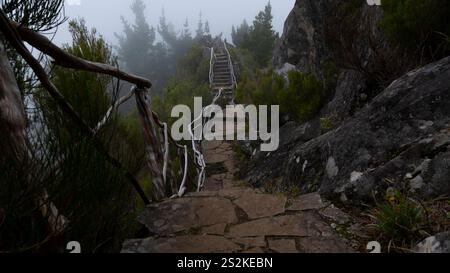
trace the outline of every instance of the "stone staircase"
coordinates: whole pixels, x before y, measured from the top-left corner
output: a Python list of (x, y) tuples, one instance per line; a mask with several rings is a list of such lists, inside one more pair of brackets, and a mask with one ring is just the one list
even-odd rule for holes
[(229, 101), (233, 99), (234, 95), (233, 77), (232, 72), (230, 69), (230, 59), (227, 52), (223, 47), (215, 48), (215, 63), (213, 69), (213, 93), (215, 94), (221, 89), (223, 89), (222, 94), (223, 98)]
[(183, 198), (171, 199), (148, 206), (138, 219), (150, 231), (148, 237), (144, 238), (128, 240), (123, 244), (122, 253), (340, 253), (355, 252), (349, 241), (339, 235), (335, 228), (349, 223), (349, 216), (331, 204), (321, 199), (320, 194), (307, 194), (291, 200), (282, 195), (274, 195), (265, 193), (260, 190), (246, 187), (244, 183), (235, 179), (234, 175), (238, 170), (231, 142), (222, 141), (203, 142), (203, 148), (208, 166), (207, 171), (208, 176), (205, 185), (204, 191), (196, 193), (188, 193)]
[[(289, 199), (282, 195), (266, 194), (262, 190), (249, 188), (241, 181), (235, 179), (235, 175), (239, 170), (232, 142), (216, 140), (202, 142), (202, 148), (207, 166), (206, 171), (207, 176), (203, 191), (186, 194), (183, 198), (169, 199), (159, 203), (154, 203), (147, 207), (138, 219), (149, 231), (147, 238), (141, 238), (124, 241), (122, 253), (287, 253), (310, 252), (355, 252), (348, 240), (340, 236), (335, 228), (349, 223), (349, 216), (323, 199), (316, 193), (304, 195), (294, 199)], [(215, 47), (215, 63), (213, 69), (213, 92), (217, 92), (223, 87), (222, 102), (230, 102), (234, 96), (233, 76), (230, 67), (230, 59), (225, 48)], [(238, 130), (245, 130), (245, 120), (236, 120)], [(226, 122), (235, 122), (235, 117), (225, 113)], [(216, 134), (226, 135), (226, 131), (220, 131)]]

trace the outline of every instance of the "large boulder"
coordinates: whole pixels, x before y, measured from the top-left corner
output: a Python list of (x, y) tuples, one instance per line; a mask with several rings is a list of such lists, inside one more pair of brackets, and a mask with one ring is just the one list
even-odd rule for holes
[(310, 122), (299, 127), (281, 128), (282, 142), (278, 151), (270, 153), (260, 153), (254, 157), (253, 167), (259, 165), (255, 170), (248, 173), (247, 179), (254, 184), (262, 184), (276, 177), (284, 177), (280, 185), (284, 188), (294, 185), (300, 187), (303, 192), (319, 191), (331, 198), (340, 197), (342, 201), (350, 200), (357, 203), (363, 199), (371, 201), (373, 192), (383, 193), (387, 187), (405, 187), (423, 197), (432, 197), (450, 193), (450, 57), (438, 61), (408, 73), (394, 82), (374, 99), (369, 105), (358, 112), (334, 130), (322, 135), (315, 130), (310, 135), (306, 134)]
[(274, 55), (274, 67), (281, 69), (287, 66), (293, 66), (304, 72), (311, 72), (321, 74), (321, 68), (323, 63), (328, 59), (328, 55), (325, 44), (325, 21), (328, 4), (332, 0), (297, 0), (293, 9), (286, 20), (283, 33), (279, 43), (276, 47)]

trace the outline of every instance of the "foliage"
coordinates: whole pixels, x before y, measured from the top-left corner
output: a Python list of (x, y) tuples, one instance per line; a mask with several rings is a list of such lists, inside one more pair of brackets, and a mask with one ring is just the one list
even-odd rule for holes
[[(64, 8), (64, 0), (1, 0), (0, 5), (8, 17), (9, 19), (22, 24), (35, 31), (50, 33), (54, 31), (58, 26), (65, 22), (66, 19), (63, 12)], [(37, 84), (37, 79), (25, 61), (13, 50), (9, 50), (9, 45), (6, 45), (8, 56), (10, 58), (17, 83), (24, 97), (30, 94), (32, 90)], [(42, 63), (42, 53), (38, 56)]]
[[(200, 16), (195, 38), (193, 38), (190, 30), (189, 23), (187, 19), (183, 25), (182, 31), (177, 31), (174, 25), (167, 21), (164, 9), (159, 20), (159, 24), (156, 28), (149, 25), (144, 14), (146, 7), (142, 0), (135, 0), (131, 6), (135, 19), (134, 24), (131, 24), (123, 18), (124, 35), (116, 35), (119, 41), (118, 53), (121, 61), (127, 70), (135, 74), (141, 75), (152, 80), (154, 93), (161, 94), (164, 87), (171, 77), (176, 74), (179, 60), (183, 58), (191, 46), (197, 41), (210, 37), (209, 31), (209, 24), (206, 20), (205, 24), (200, 14)], [(163, 40), (157, 41), (156, 37), (157, 33)]]
[(246, 49), (253, 53), (255, 59), (260, 67), (264, 67), (268, 65), (271, 60), (276, 40), (278, 39), (278, 34), (273, 29), (272, 20), (273, 22), (272, 7), (270, 1), (265, 7), (264, 11), (262, 11), (256, 16), (252, 26), (249, 26), (247, 22), (244, 20), (240, 27), (235, 28), (233, 25), (232, 34), (233, 43), (240, 48)]
[(384, 17), (380, 25), (390, 41), (395, 44), (419, 54), (425, 54), (425, 57), (433, 59), (443, 57), (450, 54), (450, 49), (449, 44), (445, 42), (445, 35), (450, 35), (450, 22), (447, 17), (450, 13), (450, 2), (446, 0), (431, 0), (427, 1), (417, 0), (382, 0), (382, 6), (384, 13)]
[(421, 237), (421, 232), (424, 228), (426, 223), (425, 212), (422, 206), (398, 191), (392, 191), (387, 194), (385, 200), (377, 205), (372, 211), (370, 215), (373, 220), (373, 227), (386, 239), (397, 245), (406, 245), (410, 246), (416, 243), (417, 239)]
[[(78, 239), (86, 252), (116, 250), (120, 247), (120, 240), (130, 235), (132, 226), (130, 222), (134, 214), (135, 194), (123, 174), (106, 161), (103, 155), (97, 151), (94, 143), (80, 132), (61, 112), (57, 106), (43, 90), (35, 98), (41, 113), (41, 122), (44, 127), (45, 145), (43, 149), (57, 159), (56, 172), (48, 189), (56, 205), (71, 222), (65, 236)], [(101, 119), (118, 93), (117, 89), (111, 89), (114, 85), (110, 77), (91, 73), (74, 71), (54, 66), (53, 71), (53, 82), (79, 115), (94, 129)], [(142, 146), (137, 146), (141, 137), (136, 129), (131, 130), (132, 125), (119, 116), (115, 116), (101, 129), (98, 136), (109, 152), (135, 174), (140, 170), (143, 156)], [(64, 49), (74, 55), (89, 60), (113, 65), (117, 62), (110, 48), (95, 30), (89, 31), (81, 19), (80, 23), (72, 20), (69, 24), (73, 39), (72, 45), (65, 45)]]
[(170, 111), (175, 105), (182, 104), (190, 106), (193, 110), (193, 97), (203, 97), (204, 104), (211, 100), (208, 74), (209, 72), (209, 58), (204, 58), (204, 52), (205, 48), (199, 43), (197, 42), (188, 50), (184, 57), (179, 62), (177, 74), (170, 79), (164, 91), (163, 95), (154, 99), (153, 104), (154, 107), (163, 120), (170, 120)]
[(295, 71), (291, 71), (288, 75), (288, 83), (285, 83), (285, 79), (281, 76), (276, 74), (272, 71), (264, 72), (256, 72), (255, 78), (251, 79), (247, 76), (244, 76), (237, 90), (237, 98), (240, 102), (264, 105), (280, 105), (280, 109), (281, 113), (286, 114), (298, 121), (306, 121), (314, 117), (323, 106), (325, 98), (325, 91), (324, 84), (318, 80), (312, 75)]
[(65, 21), (65, 17), (63, 16), (64, 0), (1, 0), (0, 5), (11, 20), (21, 23), (31, 29), (37, 31), (49, 31), (54, 29), (60, 25)]
[(377, 24), (380, 20), (380, 13), (378, 8), (363, 8), (367, 6), (366, 1), (362, 0), (349, 0), (340, 2), (333, 2), (328, 10), (326, 18), (325, 38), (326, 38), (329, 51), (334, 63), (339, 65), (339, 68), (354, 70), (358, 72), (366, 78), (368, 87), (365, 92), (370, 99), (374, 97), (388, 86), (393, 81), (419, 65), (420, 63), (415, 55), (403, 49), (386, 42)]

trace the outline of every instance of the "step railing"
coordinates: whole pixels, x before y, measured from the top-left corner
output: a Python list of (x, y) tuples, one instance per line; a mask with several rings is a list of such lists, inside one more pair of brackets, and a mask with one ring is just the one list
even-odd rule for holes
[(210, 68), (209, 75), (210, 87), (213, 87), (214, 83), (214, 67), (216, 59), (215, 56), (214, 51), (214, 47), (211, 47), (210, 49), (211, 53), (210, 62)]
[(236, 76), (234, 70), (234, 66), (232, 60), (231, 55), (228, 49), (227, 45), (226, 40), (223, 42), (224, 48), (228, 57), (228, 63), (231, 75), (232, 81), (232, 88), (234, 89), (238, 87)]

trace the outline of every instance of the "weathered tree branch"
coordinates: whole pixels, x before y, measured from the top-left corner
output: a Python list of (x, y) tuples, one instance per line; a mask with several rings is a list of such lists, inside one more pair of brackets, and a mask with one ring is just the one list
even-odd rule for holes
[(20, 36), (15, 28), (11, 25), (11, 21), (7, 17), (3, 10), (0, 8), (0, 30), (11, 45), (17, 52), (28, 64), (36, 75), (43, 86), (55, 100), (59, 106), (82, 131), (86, 135), (90, 137), (95, 143), (95, 147), (104, 155), (108, 162), (118, 169), (122, 171), (124, 175), (132, 184), (146, 205), (151, 203), (150, 202), (138, 182), (135, 178), (132, 173), (125, 169), (123, 165), (115, 158), (111, 156), (100, 140), (96, 136), (95, 131), (91, 129), (81, 117), (76, 113), (71, 105), (66, 101), (64, 97), (53, 84), (49, 79), (44, 68), (41, 65), (38, 60), (36, 60), (23, 43)]
[(51, 42), (49, 39), (44, 36), (8, 19), (9, 23), (16, 31), (21, 39), (40, 51), (53, 58), (55, 64), (62, 67), (73, 69), (81, 70), (103, 74), (109, 75), (134, 84), (139, 88), (151, 88), (152, 85), (150, 81), (144, 78), (124, 72), (115, 67), (106, 64), (88, 61), (70, 54)]

